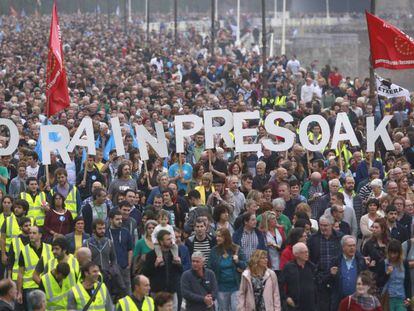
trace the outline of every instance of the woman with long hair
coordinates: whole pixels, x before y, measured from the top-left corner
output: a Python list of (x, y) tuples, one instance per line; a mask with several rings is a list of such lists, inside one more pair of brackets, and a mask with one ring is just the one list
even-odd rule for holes
[(231, 235), (228, 229), (224, 228), (219, 228), (216, 233), (217, 245), (211, 249), (208, 265), (211, 270), (215, 273), (219, 289), (218, 290), (218, 303), (220, 311), (237, 311), (237, 305), (238, 293), (240, 285), (240, 274), (246, 267), (245, 258), (240, 247), (232, 242)]
[(372, 230), (373, 232), (372, 226), (375, 221), (379, 216), (378, 211), (380, 207), (380, 203), (378, 199), (374, 198), (370, 198), (367, 202), (367, 214), (366, 214), (361, 217), (360, 223), (360, 227), (363, 238), (363, 242), (370, 238), (372, 235)]
[(368, 257), (376, 263), (378, 263), (385, 259), (386, 252), (386, 248), (389, 242), (389, 232), (385, 218), (377, 218), (373, 223), (371, 227), (372, 229), (372, 236), (367, 240), (363, 246), (362, 252), (364, 256)]
[(213, 186), (212, 184), (213, 180), (213, 176), (212, 173), (208, 172), (206, 173), (204, 173), (202, 179), (202, 185), (200, 186), (195, 187), (195, 191), (196, 189), (200, 194), (201, 198), (201, 202), (204, 206), (205, 205), (208, 197), (215, 191)]
[(194, 191), (195, 187), (203, 185), (202, 184), (202, 179), (205, 171), (204, 168), (203, 163), (199, 162), (198, 163), (194, 165), (192, 177), (192, 179), (190, 183), (190, 189)]
[(400, 241), (392, 239), (387, 246), (387, 252), (386, 259), (379, 263), (377, 267), (378, 281), (378, 287), (382, 288), (381, 297), (381, 301), (383, 304), (384, 310), (387, 306), (389, 310), (402, 311), (406, 310), (406, 307), (410, 304), (411, 288), (410, 271), (408, 261), (404, 260), (402, 246)]
[(268, 253), (263, 250), (255, 250), (253, 253), (249, 261), (247, 269), (242, 274), (240, 288), (238, 310), (273, 311), (280, 311), (281, 309), (278, 281), (276, 274), (272, 270), (268, 268)]
[(340, 303), (338, 311), (347, 311), (351, 310), (356, 311), (381, 311), (383, 310), (380, 302), (375, 295), (375, 282), (374, 284), (372, 273), (368, 271), (362, 271), (359, 275), (357, 279), (356, 285), (356, 289), (355, 293), (349, 296), (344, 298)]
[(410, 201), (414, 202), (414, 193), (411, 189), (409, 185), (408, 178), (406, 175), (402, 175), (397, 182), (398, 188), (398, 195), (403, 197), (403, 198), (407, 200), (412, 200)]
[(301, 184), (303, 185), (303, 184), (307, 177), (307, 174), (305, 169), (301, 160), (298, 156), (292, 156), (290, 159), (291, 162), (294, 170), (294, 175)]
[(284, 266), (289, 262), (294, 259), (293, 250), (293, 245), (294, 245), (299, 242), (302, 242), (306, 244), (307, 239), (307, 235), (304, 228), (298, 227), (297, 228), (293, 228), (289, 233), (288, 238), (287, 236), (286, 246), (283, 250), (280, 257), (280, 270), (283, 270)]
[(228, 175), (229, 177), (236, 176), (240, 181), (241, 179), (242, 170), (238, 162), (234, 161), (235, 162), (230, 163), (228, 167)]
[(155, 228), (159, 224), (155, 220), (151, 220), (147, 220), (144, 226), (144, 233), (141, 239), (138, 240), (135, 245), (133, 255), (134, 260), (132, 261), (135, 263), (135, 267), (134, 271), (139, 273), (142, 266), (144, 262), (146, 254), (153, 250), (154, 246), (152, 240), (152, 234)]
[(280, 255), (282, 250), (282, 246), (285, 241), (285, 235), (283, 226), (278, 224), (277, 219), (276, 213), (272, 211), (266, 211), (262, 216), (259, 229), (264, 233), (266, 243), (268, 248), (271, 265), (272, 270), (276, 272), (280, 272)]
[(212, 224), (212, 227), (217, 230), (223, 228), (228, 229), (231, 235), (234, 233), (234, 229), (230, 222), (229, 221), (229, 211), (228, 207), (222, 204), (213, 209), (213, 216), (214, 224)]
[(45, 216), (44, 227), (44, 239), (51, 239), (58, 235), (65, 235), (71, 232), (72, 228), (73, 218), (71, 212), (65, 208), (65, 198), (57, 191), (51, 198), (50, 210), (46, 212)]

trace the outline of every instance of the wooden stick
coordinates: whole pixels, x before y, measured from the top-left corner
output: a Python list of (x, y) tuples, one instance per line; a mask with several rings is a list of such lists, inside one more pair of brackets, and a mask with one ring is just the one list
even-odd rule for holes
[(84, 163), (84, 167), (83, 182), (87, 183), (86, 182), (87, 174), (87, 169), (86, 164), (87, 166), (87, 161), (86, 159)]
[(240, 151), (238, 158), (239, 165), (240, 167), (241, 172), (243, 168), (242, 165), (242, 153)]
[(46, 181), (46, 185), (49, 185), (50, 187), (49, 169), (49, 165), (45, 165)]
[(147, 182), (148, 186), (151, 186), (150, 180), (149, 173), (147, 165), (147, 160), (144, 160), (144, 166), (147, 177)]
[(309, 150), (306, 149), (307, 162), (308, 168), (308, 174), (309, 176), (307, 177), (310, 177), (312, 173), (311, 167), (310, 158)]
[(373, 168), (372, 167), (373, 158), (375, 153), (376, 152), (372, 153), (372, 156), (370, 156), (369, 165), (369, 169)]
[(208, 150), (209, 163), (209, 167), (213, 166), (212, 165), (212, 157), (211, 150)]
[(181, 175), (182, 171), (182, 154), (180, 153), (179, 152), (178, 157), (179, 172)]
[(342, 146), (341, 142), (338, 142), (339, 154), (339, 165), (341, 172), (343, 172), (343, 168), (342, 153)]

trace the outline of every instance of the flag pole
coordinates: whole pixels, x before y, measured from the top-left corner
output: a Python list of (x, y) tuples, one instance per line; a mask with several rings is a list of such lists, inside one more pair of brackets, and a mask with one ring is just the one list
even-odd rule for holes
[[(375, 94), (376, 86), (376, 82), (374, 69), (372, 59), (372, 53), (370, 53), (369, 60), (369, 64), (370, 82), (369, 87), (370, 89), (369, 100), (372, 106), (374, 111), (375, 109), (377, 102)], [(375, 15), (376, 7), (376, 0), (371, 0), (371, 4), (370, 11), (371, 14)]]

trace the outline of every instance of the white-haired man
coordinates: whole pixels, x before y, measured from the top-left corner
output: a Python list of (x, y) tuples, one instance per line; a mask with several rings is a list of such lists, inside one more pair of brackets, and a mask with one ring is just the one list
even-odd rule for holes
[(368, 268), (366, 259), (356, 250), (356, 238), (351, 235), (344, 235), (341, 240), (342, 253), (332, 261), (330, 271), (330, 277), (328, 281), (332, 288), (331, 310), (337, 310), (340, 302), (345, 297), (351, 295), (355, 292), (357, 278), (360, 272)]
[[(317, 309), (316, 298), (317, 291), (316, 276), (316, 268), (309, 260), (309, 252), (306, 244), (299, 242), (293, 245), (293, 254), (295, 259), (287, 263), (282, 271), (282, 277), (281, 282), (287, 289), (286, 293), (282, 299), (285, 299), (287, 305), (295, 310), (308, 311), (315, 310)], [(300, 283), (300, 287), (296, 285)]]
[(209, 310), (214, 307), (214, 301), (216, 300), (218, 293), (218, 287), (214, 272), (210, 269), (204, 268), (205, 258), (202, 252), (197, 251), (192, 254), (192, 268), (184, 272), (181, 278), (181, 285), (182, 295), (186, 302), (186, 308), (189, 310)]

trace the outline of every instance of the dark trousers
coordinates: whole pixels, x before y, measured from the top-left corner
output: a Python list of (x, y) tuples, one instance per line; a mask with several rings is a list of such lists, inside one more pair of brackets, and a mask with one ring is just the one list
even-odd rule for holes
[(327, 285), (323, 284), (321, 286), (320, 284), (318, 289), (319, 299), (319, 311), (331, 311), (331, 289), (325, 286)]

